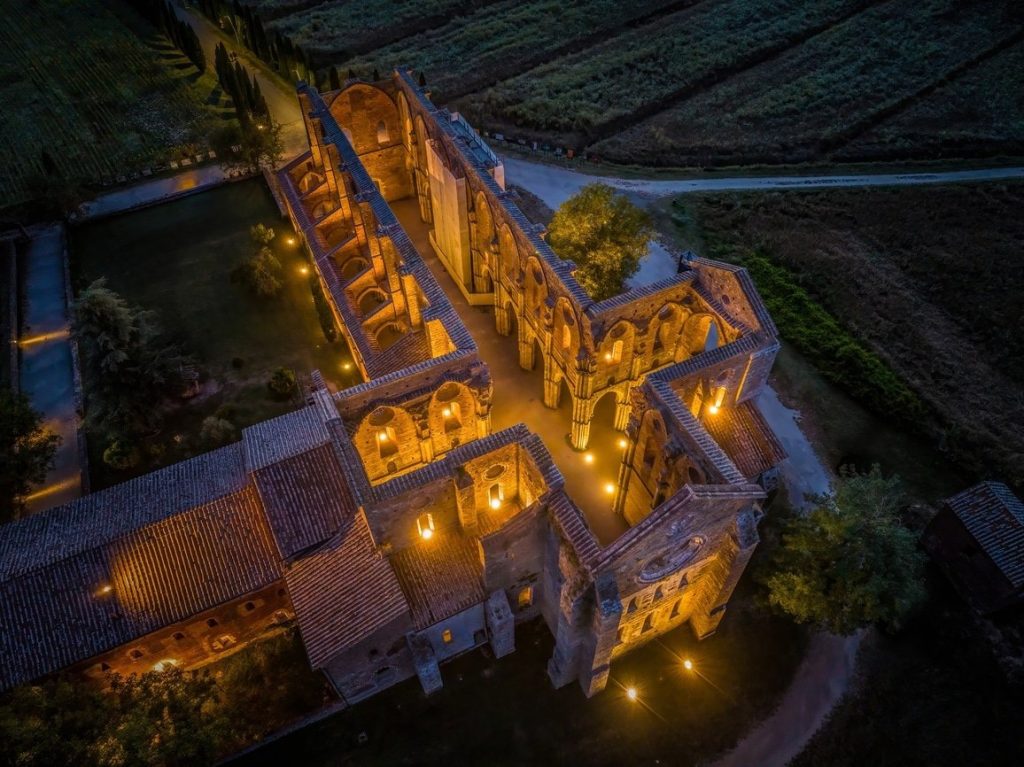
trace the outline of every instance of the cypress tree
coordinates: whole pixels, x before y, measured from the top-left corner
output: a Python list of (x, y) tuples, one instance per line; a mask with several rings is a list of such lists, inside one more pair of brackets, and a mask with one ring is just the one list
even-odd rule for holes
[(329, 78), (330, 88), (333, 90), (339, 90), (341, 86), (339, 73), (336, 66), (331, 65), (329, 72)]
[(374, 82), (378, 81), (381, 79), (378, 71), (376, 68), (373, 70), (372, 79)]
[(427, 81), (424, 73), (421, 71), (419, 75), (418, 82), (419, 86), (422, 88), (426, 87)]

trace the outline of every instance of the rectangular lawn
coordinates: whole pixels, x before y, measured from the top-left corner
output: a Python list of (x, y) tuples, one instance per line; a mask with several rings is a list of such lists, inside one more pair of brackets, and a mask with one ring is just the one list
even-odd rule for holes
[[(355, 379), (344, 379), (340, 364), (348, 355), (343, 341), (328, 343), (318, 321), (307, 276), (301, 272), (306, 263), (298, 247), (288, 242), (292, 231), (280, 218), (262, 179), (237, 183), (136, 212), (84, 225), (72, 233), (72, 260), (78, 292), (99, 277), (131, 303), (157, 312), (161, 327), (195, 357), (204, 377), (201, 394), (170, 413), (161, 439), (166, 439), (166, 454), (154, 463), (167, 464), (208, 448), (197, 439), (201, 419), (221, 409), (238, 429), (297, 407), (297, 403), (271, 400), (265, 385), (272, 371), (281, 366), (294, 369), (301, 383), (316, 368), (335, 386), (351, 385)], [(284, 291), (277, 298), (261, 299), (230, 278), (232, 270), (255, 252), (248, 229), (259, 222), (273, 227), (278, 234), (271, 246), (284, 267)], [(120, 479), (102, 466), (102, 444), (91, 438), (92, 474), (101, 486)]]

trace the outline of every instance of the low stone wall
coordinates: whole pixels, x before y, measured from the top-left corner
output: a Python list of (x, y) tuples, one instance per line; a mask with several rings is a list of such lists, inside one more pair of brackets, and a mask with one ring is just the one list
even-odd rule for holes
[[(88, 495), (91, 489), (89, 466), (88, 449), (84, 425), (85, 405), (78, 344), (73, 335), (68, 335), (72, 362), (74, 405), (78, 420), (76, 432), (78, 458), (80, 470), (80, 486), (82, 495)], [(69, 325), (71, 321), (71, 315), (74, 298), (70, 269), (70, 259), (66, 227), (62, 225), (61, 230), (65, 296), (65, 301)]]
[[(18, 324), (18, 299), (19, 295), (18, 286), (17, 251), (12, 240), (5, 240), (0, 243), (0, 258), (4, 262), (2, 267), (6, 273), (8, 297), (8, 316), (0, 319), (0, 325), (3, 329), (3, 341), (7, 346), (9, 358), (8, 368), (9, 372), (9, 386), (16, 393), (20, 390), (19, 375)], [(4, 381), (0, 379), (0, 386), (4, 385)]]

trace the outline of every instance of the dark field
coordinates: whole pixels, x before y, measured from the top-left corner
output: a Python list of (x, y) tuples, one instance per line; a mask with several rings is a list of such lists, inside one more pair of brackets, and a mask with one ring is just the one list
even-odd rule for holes
[[(1024, 185), (982, 185), (972, 186), (717, 195), (682, 198), (702, 232), (710, 255), (749, 265), (770, 306), (778, 291), (795, 284), (892, 370), (926, 406), (924, 417), (905, 418), (914, 406), (887, 394), (869, 403), (890, 420), (919, 427), (969, 475), (1002, 479), (1020, 487), (1024, 480), (1024, 328), (1024, 318), (1016, 307), (1024, 306), (1024, 263), (1020, 256), (1024, 242)], [(784, 311), (776, 317), (788, 342), (821, 349), (806, 315), (789, 317)], [(858, 392), (869, 401), (875, 391)]]
[(0, 48), (5, 53), (0, 59), (0, 167), (0, 208), (27, 199), (29, 180), (43, 171), (41, 152), (47, 150), (64, 176), (86, 183), (112, 181), (169, 160), (195, 154), (205, 146), (207, 133), (232, 115), (221, 107), (221, 94), (212, 71), (202, 74), (165, 38), (123, 1), (0, 0)]
[[(476, 650), (442, 667), (445, 688), (427, 699), (413, 678), (341, 713), (262, 748), (236, 764), (371, 765), (618, 765), (633, 764), (694, 765), (729, 747), (754, 720), (768, 713), (790, 678), (805, 648), (804, 633), (785, 620), (770, 618), (751, 607), (749, 594), (735, 598), (718, 634), (698, 644), (685, 626), (662, 640), (674, 652), (688, 655), (719, 690), (697, 676), (688, 675), (670, 652), (656, 642), (613, 664), (608, 690), (587, 701), (576, 684), (554, 691), (544, 669), (553, 647), (548, 630), (540, 620), (518, 627), (515, 653), (497, 661)], [(634, 684), (644, 705), (627, 700), (622, 688)], [(369, 736), (365, 745), (357, 743), (361, 732)]]
[[(207, 448), (196, 440), (202, 419), (227, 404), (234, 425), (240, 428), (296, 408), (296, 403), (271, 400), (265, 387), (272, 371), (281, 365), (294, 369), (301, 382), (315, 368), (329, 381), (346, 386), (340, 364), (347, 351), (343, 342), (327, 343), (317, 317), (307, 277), (299, 272), (305, 263), (298, 248), (287, 243), (291, 230), (281, 219), (262, 180), (236, 183), (159, 206), (89, 224), (74, 231), (71, 249), (77, 290), (105, 275), (109, 286), (131, 303), (157, 312), (161, 327), (197, 360), (206, 380), (200, 395), (169, 414), (162, 438), (167, 440), (166, 452), (158, 462), (162, 465), (194, 455)], [(282, 295), (263, 300), (231, 280), (230, 272), (254, 252), (248, 229), (257, 222), (269, 225), (278, 233), (272, 246), (284, 269)], [(91, 464), (95, 489), (126, 478), (106, 467), (95, 453)], [(102, 451), (102, 445), (90, 436), (90, 449)], [(176, 432), (184, 437), (179, 443), (172, 439)]]
[(436, 102), (452, 104), (481, 129), (589, 151), (604, 160), (650, 165), (720, 165), (923, 159), (1024, 154), (1024, 73), (1020, 52), (1024, 39), (1024, 8), (1015, 0), (643, 0), (637, 2), (526, 0), (433, 0), (427, 2), (256, 0), (250, 3), (270, 28), (289, 37), (323, 70), (332, 65), (362, 77), (403, 65), (424, 71)]

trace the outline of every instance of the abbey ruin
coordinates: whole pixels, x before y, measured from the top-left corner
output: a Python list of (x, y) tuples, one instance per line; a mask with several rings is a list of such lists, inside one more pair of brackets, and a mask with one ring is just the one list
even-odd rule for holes
[(779, 347), (776, 329), (744, 270), (694, 256), (677, 276), (598, 302), (591, 300), (506, 190), (502, 162), (460, 116), (436, 107), (405, 71), (379, 83), (349, 82), (337, 93), (298, 88), (310, 149), (276, 173), (276, 196), (302, 241), (366, 383), (332, 393), (317, 374), (303, 409), (245, 429), (241, 441), (3, 527), (0, 531), (0, 687), (6, 688), (70, 666), (88, 676), (144, 671), (170, 660), (186, 667), (256, 638), (270, 626), (296, 622), (309, 658), (347, 702), (355, 702), (414, 675), (428, 694), (442, 686), (441, 662), (487, 643), (499, 658), (515, 650), (515, 624), (542, 616), (556, 642), (547, 670), (554, 686), (577, 682), (588, 696), (604, 688), (614, 659), (687, 622), (699, 638), (714, 633), (757, 542), (761, 501), (784, 452), (755, 405)]

